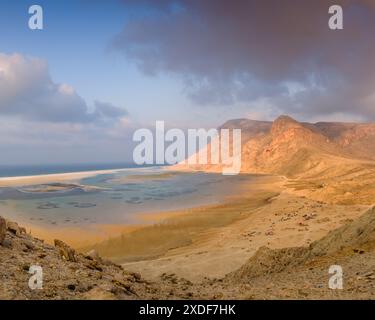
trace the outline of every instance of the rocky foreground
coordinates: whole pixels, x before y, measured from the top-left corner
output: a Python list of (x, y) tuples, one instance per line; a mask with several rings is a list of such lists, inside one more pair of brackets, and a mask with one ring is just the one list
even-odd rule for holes
[[(26, 233), (26, 230), (14, 222), (8, 221), (0, 217), (0, 299), (136, 299), (155, 298), (159, 297), (158, 290), (151, 284), (143, 280), (139, 274), (127, 272), (120, 266), (100, 258), (93, 252), (86, 255), (80, 254), (59, 240), (55, 240), (55, 246), (46, 244), (41, 240), (37, 239)], [(32, 265), (41, 266), (43, 271), (43, 288), (33, 290), (29, 289), (29, 280), (31, 276), (29, 270)]]
[[(61, 241), (56, 240), (54, 246), (46, 244), (26, 233), (25, 229), (10, 221), (0, 218), (0, 299), (375, 299), (375, 207), (359, 218), (333, 231), (320, 240), (314, 242), (307, 247), (286, 248), (273, 250), (263, 247), (242, 266), (237, 270), (219, 279), (206, 279), (199, 283), (194, 283), (172, 274), (162, 274), (159, 280), (151, 282), (144, 280), (139, 274), (126, 271), (120, 266), (99, 257), (94, 251), (85, 255), (78, 253)], [(343, 280), (344, 288), (340, 290), (328, 289), (328, 270), (331, 265), (340, 265), (343, 270)], [(29, 289), (30, 268), (33, 264), (43, 267), (43, 289)]]

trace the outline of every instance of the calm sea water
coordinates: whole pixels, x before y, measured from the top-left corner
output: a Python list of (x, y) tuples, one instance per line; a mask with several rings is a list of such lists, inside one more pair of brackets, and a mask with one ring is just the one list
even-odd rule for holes
[[(130, 224), (139, 222), (139, 213), (161, 212), (221, 202), (225, 197), (236, 194), (255, 177), (250, 175), (226, 176), (219, 174), (170, 172), (158, 167), (149, 167), (147, 168), (131, 168), (115, 171), (109, 174), (101, 174), (73, 181), (61, 183), (53, 183), (32, 186), (0, 187), (0, 211), (5, 217), (21, 222), (27, 221), (34, 224), (56, 226), (80, 226), (96, 224)], [(80, 166), (40, 168), (26, 168), (17, 172), (13, 171), (13, 175), (22, 175), (42, 173), (54, 173), (123, 168), (125, 166), (84, 166)], [(3, 176), (9, 176), (14, 168), (8, 168), (1, 172)]]

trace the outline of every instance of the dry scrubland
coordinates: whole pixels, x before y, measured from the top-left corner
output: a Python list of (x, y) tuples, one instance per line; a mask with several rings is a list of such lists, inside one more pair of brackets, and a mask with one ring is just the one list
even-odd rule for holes
[[(136, 298), (193, 298), (216, 299), (226, 298), (265, 299), (308, 299), (375, 298), (375, 211), (373, 207), (375, 190), (375, 125), (347, 123), (300, 123), (285, 115), (272, 122), (237, 120), (227, 122), (223, 127), (243, 129), (242, 172), (264, 174), (239, 195), (220, 204), (161, 214), (159, 223), (139, 228), (94, 246), (99, 255), (121, 264), (121, 267), (98, 257), (94, 251), (91, 255), (74, 253), (78, 256), (77, 261), (68, 261), (61, 258), (61, 249), (44, 244), (28, 235), (6, 231), (5, 242), (0, 248), (0, 269), (4, 279), (1, 292), (5, 298)], [(36, 294), (26, 288), (26, 267), (36, 256), (46, 262), (52, 276), (46, 280), (47, 292)], [(344, 290), (328, 290), (328, 267), (333, 264), (340, 264), (344, 270)], [(194, 170), (215, 171), (222, 170), (217, 166), (196, 166)], [(192, 170), (179, 164), (173, 170)], [(78, 250), (85, 253), (93, 247)], [(27, 247), (27, 241), (35, 244)], [(99, 268), (93, 267), (90, 263), (96, 264)]]

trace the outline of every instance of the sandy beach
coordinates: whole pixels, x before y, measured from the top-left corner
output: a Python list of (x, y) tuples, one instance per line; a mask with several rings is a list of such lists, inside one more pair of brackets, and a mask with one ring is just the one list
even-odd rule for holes
[(81, 172), (61, 173), (55, 174), (35, 175), (29, 176), (7, 177), (0, 177), (0, 187), (23, 186), (34, 185), (46, 183), (59, 182), (63, 182), (74, 181), (89, 177), (92, 177), (101, 174), (109, 174), (128, 170), (130, 169), (112, 169), (108, 170), (104, 170), (88, 171)]
[[(326, 235), (328, 232), (360, 217), (371, 206), (365, 205), (359, 205), (345, 206), (325, 203), (320, 201), (311, 200), (303, 196), (295, 195), (292, 190), (282, 190), (285, 183), (284, 179), (273, 181), (268, 181), (256, 186), (257, 190), (262, 190), (269, 193), (276, 192), (272, 198), (267, 198), (267, 193), (254, 192), (250, 187), (248, 196), (245, 201), (249, 205), (242, 208), (241, 215), (237, 220), (225, 226), (204, 230), (198, 234), (186, 245), (174, 248), (156, 259), (125, 263), (125, 267), (130, 270), (137, 270), (150, 279), (159, 279), (162, 273), (171, 274), (176, 274), (191, 281), (199, 282), (206, 278), (220, 278), (237, 269), (247, 261), (260, 247), (265, 246), (272, 249), (306, 246)], [(234, 202), (227, 204), (226, 210), (230, 211), (239, 209)], [(204, 214), (211, 209), (206, 209), (199, 213)], [(197, 215), (200, 209), (195, 209)]]

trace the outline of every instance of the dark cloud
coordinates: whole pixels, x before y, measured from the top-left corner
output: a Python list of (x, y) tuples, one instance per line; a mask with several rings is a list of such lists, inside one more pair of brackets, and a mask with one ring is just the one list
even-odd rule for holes
[(116, 120), (128, 115), (126, 110), (116, 107), (108, 103), (99, 102), (95, 102), (94, 110), (90, 111), (86, 103), (75, 91), (71, 86), (64, 84), (57, 84), (53, 82), (50, 76), (47, 64), (42, 60), (33, 58), (25, 57), (19, 54), (10, 55), (0, 54), (0, 114), (5, 115), (40, 121), (53, 122), (82, 123), (95, 123), (108, 122), (108, 120)]
[[(270, 0), (213, 0), (149, 1), (122, 0), (126, 5), (141, 5), (152, 9), (153, 14), (128, 22), (114, 41), (114, 47), (136, 61), (141, 69), (146, 73), (168, 72), (182, 76), (186, 83), (186, 92), (194, 100), (203, 104), (214, 103), (227, 105), (236, 102), (253, 102), (259, 99), (265, 99), (283, 112), (305, 117), (338, 113), (353, 114), (369, 119), (375, 119), (375, 65), (373, 61), (375, 54), (375, 42), (372, 37), (375, 27), (375, 2), (371, 0), (286, 0), (282, 1)], [(341, 4), (344, 10), (344, 30), (333, 31), (328, 28), (328, 7), (333, 4)]]

